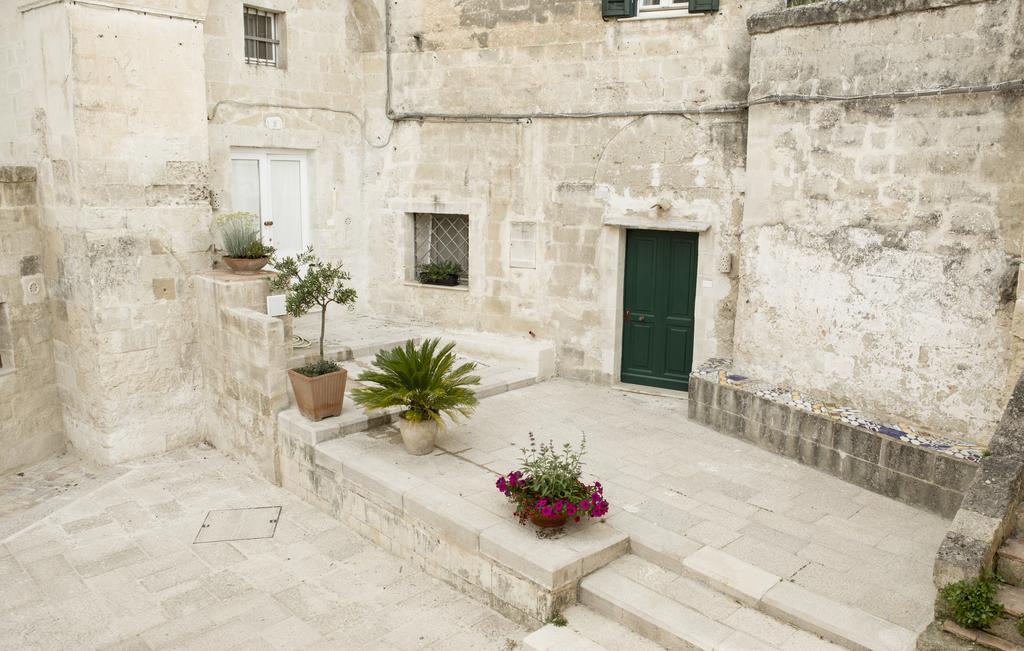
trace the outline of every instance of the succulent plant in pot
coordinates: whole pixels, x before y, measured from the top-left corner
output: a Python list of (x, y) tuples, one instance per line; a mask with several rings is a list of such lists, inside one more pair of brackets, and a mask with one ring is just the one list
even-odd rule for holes
[(232, 271), (242, 274), (251, 274), (259, 272), (268, 264), (275, 254), (275, 248), (262, 242), (262, 235), (257, 216), (251, 213), (240, 212), (222, 214), (215, 220), (214, 225), (220, 234), (224, 250), (223, 261)]
[(440, 339), (428, 339), (418, 346), (412, 341), (390, 350), (378, 351), (374, 361), (374, 369), (362, 373), (357, 380), (367, 385), (352, 391), (354, 402), (370, 409), (383, 409), (396, 406), (405, 407), (399, 418), (399, 427), (406, 450), (413, 455), (425, 455), (433, 450), (438, 431), (444, 427), (443, 414), (453, 419), (471, 414), (478, 401), (471, 387), (480, 383), (480, 377), (473, 374), (477, 364), (470, 362), (458, 364), (453, 341), (442, 346)]
[(417, 269), (418, 276), (421, 283), (426, 284), (448, 286), (457, 286), (464, 271), (463, 267), (459, 263), (451, 261), (445, 261), (443, 262), (433, 262), (421, 265)]
[(319, 359), (315, 362), (289, 371), (289, 375), (298, 408), (303, 415), (314, 421), (341, 414), (347, 377), (347, 371), (334, 362), (324, 359), (324, 343), (327, 309), (332, 304), (346, 305), (354, 303), (358, 297), (356, 291), (345, 284), (351, 278), (340, 263), (324, 262), (314, 254), (311, 247), (295, 257), (289, 256), (273, 262), (278, 274), (270, 281), (271, 290), (286, 292), (286, 312), (296, 319), (319, 307), (320, 313)]

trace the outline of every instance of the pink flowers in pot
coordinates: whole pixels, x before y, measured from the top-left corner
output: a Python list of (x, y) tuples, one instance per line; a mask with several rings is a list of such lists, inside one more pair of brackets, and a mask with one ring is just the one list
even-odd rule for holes
[(606, 515), (609, 507), (600, 482), (588, 485), (581, 481), (582, 467), (581, 459), (586, 449), (586, 441), (584, 436), (578, 453), (568, 442), (558, 451), (551, 442), (538, 445), (531, 432), (529, 449), (523, 449), (522, 469), (513, 471), (497, 479), (496, 486), (516, 507), (515, 514), (523, 525), (528, 519), (540, 526), (551, 527), (560, 526), (570, 519), (578, 523), (582, 517), (600, 518)]

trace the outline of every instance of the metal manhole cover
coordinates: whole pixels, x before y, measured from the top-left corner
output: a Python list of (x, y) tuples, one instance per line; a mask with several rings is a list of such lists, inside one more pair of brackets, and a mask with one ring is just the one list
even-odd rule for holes
[(235, 509), (209, 511), (196, 537), (194, 544), (272, 538), (275, 533), (281, 510), (281, 506)]

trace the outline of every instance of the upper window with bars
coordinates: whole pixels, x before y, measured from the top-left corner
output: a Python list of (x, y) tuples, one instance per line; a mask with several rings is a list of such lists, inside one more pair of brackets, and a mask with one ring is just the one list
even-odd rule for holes
[(280, 34), (282, 19), (282, 13), (245, 6), (243, 15), (244, 29), (245, 62), (259, 65), (280, 66)]

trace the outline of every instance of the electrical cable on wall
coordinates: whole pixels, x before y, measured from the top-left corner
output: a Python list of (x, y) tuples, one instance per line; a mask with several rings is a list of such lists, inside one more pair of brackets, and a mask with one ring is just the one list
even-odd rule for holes
[(704, 106), (616, 111), (485, 113), (398, 112), (393, 109), (392, 37), (391, 4), (397, 0), (389, 0), (385, 4), (385, 70), (386, 76), (385, 113), (392, 126), (383, 142), (372, 142), (366, 132), (366, 120), (351, 110), (330, 107), (224, 100), (217, 101), (207, 117), (210, 121), (214, 120), (221, 105), (226, 104), (255, 108), (322, 111), (349, 116), (359, 123), (363, 140), (373, 148), (383, 149), (390, 145), (396, 125), (401, 122), (464, 123), (499, 123), (528, 124), (535, 120), (634, 118), (653, 116), (686, 117), (694, 115), (709, 115), (742, 112), (754, 106), (774, 104), (863, 101), (886, 99), (910, 99), (928, 97), (1014, 92), (1024, 90), (1024, 78), (1000, 82), (849, 95), (775, 93), (748, 100)]

